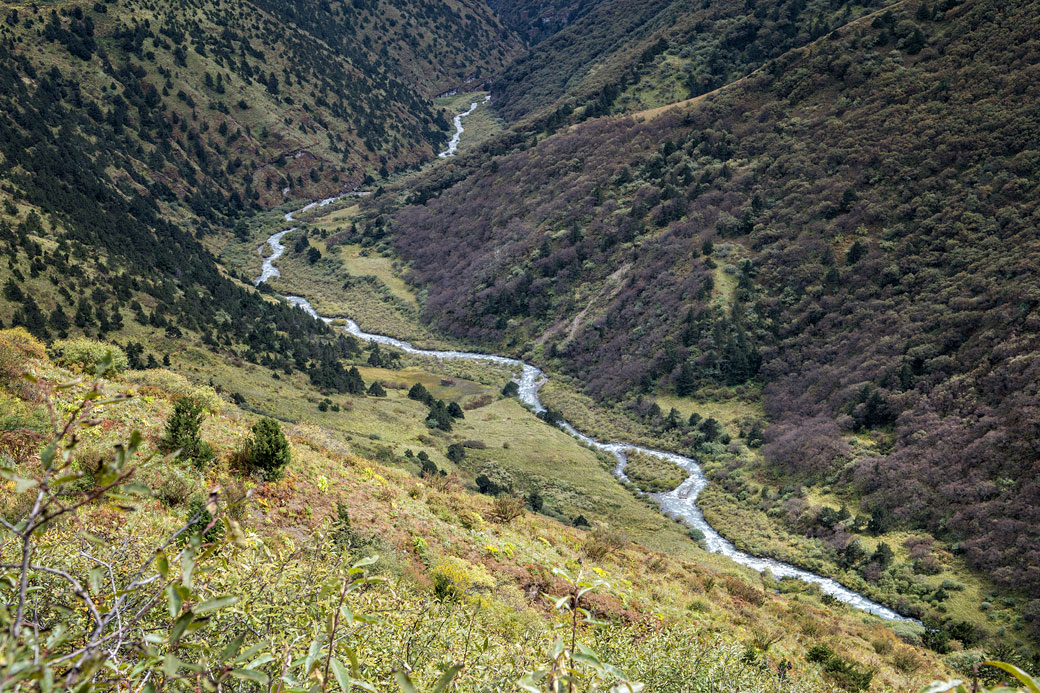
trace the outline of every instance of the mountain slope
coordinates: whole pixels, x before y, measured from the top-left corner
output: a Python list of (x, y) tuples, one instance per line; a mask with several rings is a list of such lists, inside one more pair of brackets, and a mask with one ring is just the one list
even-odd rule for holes
[[(78, 612), (86, 595), (127, 615), (102, 633), (121, 631), (120, 646), (96, 654), (109, 664), (92, 673), (98, 690), (143, 679), (161, 686), (181, 673), (195, 682), (229, 674), (242, 681), (281, 680), (300, 690), (315, 686), (326, 656), (354, 662), (350, 676), (382, 690), (395, 690), (402, 670), (429, 691), (448, 665), (457, 665), (458, 691), (508, 691), (524, 673), (552, 665), (554, 644), (595, 648), (601, 658), (655, 691), (684, 690), (691, 680), (736, 690), (813, 692), (879, 686), (913, 690), (950, 670), (933, 654), (906, 644), (885, 624), (858, 612), (822, 608), (812, 587), (783, 583), (781, 595), (724, 563), (717, 567), (690, 540), (680, 552), (651, 551), (604, 524), (583, 531), (534, 512), (464, 489), (457, 474), (437, 474), (452, 462), (442, 456), (445, 440), (435, 442), (432, 474), (415, 461), (359, 455), (356, 442), (335, 427), (283, 423), (290, 459), (281, 479), (266, 479), (250, 470), (248, 441), (257, 417), (212, 398), (198, 430), (214, 458), (201, 465), (182, 459), (148, 459), (163, 443), (165, 423), (184, 392), (169, 374), (113, 373), (99, 384), (106, 396), (127, 398), (97, 406), (78, 443), (69, 446), (71, 465), (52, 488), (78, 501), (73, 520), (50, 524), (34, 541), (33, 563), (76, 577), (86, 589), (73, 589), (58, 574), (31, 571), (32, 624), (48, 628), (61, 623), (70, 637), (37, 649), (0, 634), (8, 646), (5, 679), (38, 675), (38, 667), (79, 648), (95, 624)], [(16, 331), (0, 329), (0, 398), (6, 415), (24, 423), (21, 431), (0, 431), (0, 453), (19, 479), (46, 477), (37, 449), (50, 438), (43, 398), (50, 397), (60, 412), (70, 411), (89, 388), (83, 384), (53, 392), (50, 388), (79, 374), (51, 363), (41, 344)], [(116, 505), (93, 497), (115, 446), (130, 438), (140, 430), (140, 455), (130, 455), (135, 494)], [(364, 409), (374, 400), (399, 424), (426, 408), (393, 388), (384, 398), (347, 398)], [(33, 508), (34, 490), (5, 483), (0, 489), (0, 514), (14, 523)], [(590, 585), (579, 601), (600, 624), (571, 621), (558, 596), (570, 593), (570, 578)], [(599, 671), (587, 655), (575, 672), (583, 689), (619, 677), (618, 670)], [(115, 565), (107, 580), (89, 579), (94, 559)], [(548, 429), (507, 398), (491, 406), (517, 409), (533, 426)], [(250, 653), (223, 671), (220, 651)], [(19, 556), (15, 541), (0, 546), (5, 564)], [(40, 379), (29, 387), (14, 376), (26, 367)], [(14, 609), (14, 589), (4, 591), (5, 619)], [(77, 678), (59, 663), (52, 665), (60, 682)], [(339, 637), (333, 637), (332, 614), (341, 614)], [(204, 506), (214, 511), (201, 522), (192, 521)], [(187, 524), (181, 541), (164, 541)], [(148, 559), (139, 576), (130, 567)], [(173, 626), (195, 615), (190, 628)], [(460, 380), (457, 392), (477, 384)]]
[(488, 0), (488, 4), (495, 12), (502, 22), (520, 35), (526, 38), (529, 43), (536, 43), (559, 31), (602, 4), (604, 0)]
[(855, 18), (888, 5), (884, 0), (847, 1), (821, 0), (761, 0), (754, 2), (719, 0), (698, 4), (661, 0), (645, 2), (614, 0), (602, 3), (518, 59), (493, 85), (494, 106), (510, 121), (541, 115), (537, 122), (549, 132), (563, 124), (608, 113), (629, 112), (704, 93), (735, 80), (789, 50), (802, 46)]
[(151, 342), (157, 333), (203, 345), (225, 356), (318, 374), (352, 349), (324, 326), (258, 294), (241, 278), (228, 275), (212, 257), (215, 236), (232, 232), (245, 239), (256, 211), (300, 197), (317, 197), (352, 188), (377, 175), (430, 160), (448, 135), (449, 121), (429, 97), (473, 75), (483, 78), (501, 66), (519, 46), (481, 2), (451, 2), (434, 9), (423, 3), (303, 3), (178, 1), (157, 6), (132, 0), (98, 3), (73, 1), (4, 8), (0, 34), (0, 245), (8, 261), (0, 271), (0, 322), (21, 324), (43, 339), (77, 333), (113, 335), (143, 343), (153, 358), (163, 356)]
[[(441, 196), (394, 214), (397, 250), (412, 263), (413, 280), (428, 289), (427, 318), (441, 329), (464, 338), (538, 354), (586, 383), (589, 392), (609, 397), (666, 387), (686, 395), (700, 388), (764, 381), (766, 407), (775, 424), (766, 442), (869, 433), (883, 442), (850, 466), (841, 454), (809, 469), (783, 445), (766, 448), (776, 469), (798, 478), (827, 478), (855, 487), (869, 509), (945, 537), (975, 565), (1002, 583), (1040, 597), (1037, 506), (1037, 367), (1040, 286), (1030, 268), (1038, 256), (1036, 72), (1040, 10), (1035, 2), (973, 2), (903, 3), (770, 63), (750, 78), (664, 114), (594, 120), (519, 152), (468, 165), (477, 170), (457, 184), (445, 173)], [(816, 425), (817, 417), (837, 422), (836, 428)]]

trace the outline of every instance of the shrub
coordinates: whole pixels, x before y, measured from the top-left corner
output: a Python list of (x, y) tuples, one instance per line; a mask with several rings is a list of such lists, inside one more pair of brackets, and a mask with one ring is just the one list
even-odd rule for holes
[(74, 338), (54, 341), (50, 348), (50, 352), (55, 361), (63, 366), (78, 368), (89, 374), (95, 374), (98, 366), (107, 354), (111, 353), (111, 362), (112, 372), (121, 372), (127, 370), (129, 363), (128, 358), (121, 348), (116, 345), (100, 341), (83, 338)]
[(919, 669), (923, 666), (923, 662), (919, 655), (912, 649), (908, 647), (902, 647), (894, 652), (891, 661), (896, 668), (905, 673), (911, 673)]
[(755, 606), (760, 606), (765, 602), (765, 597), (762, 591), (738, 578), (730, 576), (725, 578), (725, 585), (727, 590), (734, 598), (751, 604)]
[(8, 384), (13, 382), (23, 374), (32, 359), (46, 359), (46, 351), (44, 345), (34, 337), (23, 327), (18, 327), (12, 329), (0, 330), (0, 384)]
[(155, 489), (155, 496), (164, 505), (171, 508), (180, 506), (190, 498), (195, 490), (195, 485), (178, 469), (168, 469)]
[(377, 381), (373, 381), (371, 385), (368, 390), (368, 395), (375, 397), (385, 397), (387, 393), (381, 384)]
[(898, 622), (891, 625), (891, 629), (896, 636), (908, 644), (916, 646), (921, 646), (923, 641), (922, 637), (924, 632), (923, 626), (908, 622)]
[(188, 398), (181, 398), (174, 403), (174, 408), (168, 418), (165, 434), (159, 442), (159, 448), (165, 452), (180, 450), (180, 457), (199, 467), (212, 460), (214, 455), (212, 447), (200, 439), (201, 426), (206, 410), (195, 400)]
[(628, 542), (627, 538), (619, 531), (603, 526), (597, 526), (589, 536), (582, 548), (587, 557), (593, 560), (599, 560), (612, 553), (622, 550)]
[(838, 656), (834, 656), (822, 666), (825, 672), (838, 686), (848, 691), (862, 691), (868, 689), (872, 680), (874, 672), (873, 670), (860, 670), (850, 662)]
[(509, 494), (502, 494), (495, 497), (493, 504), (492, 516), (496, 520), (503, 523), (508, 523), (522, 515), (526, 506), (525, 500)]
[(457, 599), (469, 592), (478, 591), (490, 591), (494, 586), (494, 580), (485, 567), (478, 564), (473, 564), (461, 558), (449, 556), (444, 558), (430, 570), (430, 576), (433, 582), (435, 594), (442, 600), (452, 600)]
[(465, 403), (462, 408), (467, 411), (475, 410), (493, 403), (493, 397), (489, 394), (485, 393), (470, 400)]
[(505, 397), (516, 397), (519, 393), (519, 388), (516, 382), (511, 380), (502, 388), (501, 394)]
[(158, 368), (154, 369), (128, 371), (122, 375), (122, 379), (140, 386), (154, 389), (162, 396), (170, 399), (174, 399), (186, 397), (195, 400), (211, 413), (219, 413), (222, 409), (223, 401), (219, 395), (211, 386), (195, 386), (185, 376), (165, 369)]
[(466, 454), (464, 446), (459, 443), (453, 443), (447, 448), (446, 457), (452, 462), (458, 464), (464, 459)]
[(268, 480), (275, 480), (281, 477), (285, 468), (291, 460), (291, 452), (289, 443), (276, 420), (264, 417), (252, 426), (252, 438), (247, 442), (246, 457), (247, 463), (252, 470), (260, 476)]
[(180, 542), (187, 542), (192, 536), (201, 534), (201, 538), (206, 542), (212, 542), (219, 541), (224, 535), (224, 525), (222, 520), (218, 519), (214, 522), (214, 518), (206, 507), (206, 502), (200, 497), (196, 496), (192, 500), (184, 519), (189, 523), (188, 528), (180, 537)]

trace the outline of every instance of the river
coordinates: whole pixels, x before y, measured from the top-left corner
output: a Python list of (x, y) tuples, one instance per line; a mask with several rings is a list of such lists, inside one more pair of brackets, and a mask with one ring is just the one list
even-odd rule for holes
[[(635, 451), (674, 463), (689, 473), (687, 479), (675, 489), (669, 492), (650, 494), (665, 514), (680, 519), (703, 534), (703, 545), (710, 552), (725, 556), (737, 563), (762, 573), (769, 572), (776, 578), (791, 578), (818, 585), (822, 592), (842, 602), (887, 620), (898, 621), (914, 621), (842, 585), (835, 580), (775, 559), (755, 556), (739, 550), (708, 524), (696, 502), (699, 494), (707, 486), (707, 480), (696, 460), (675, 453), (651, 449), (623, 442), (601, 442), (579, 431), (568, 422), (562, 421), (558, 426), (589, 447), (608, 453), (616, 459), (615, 476), (626, 481), (625, 471), (628, 453)], [(537, 413), (545, 411), (538, 392), (547, 379), (545, 373), (536, 367), (521, 360), (505, 356), (452, 350), (433, 350), (417, 348), (407, 342), (388, 336), (365, 332), (352, 320), (345, 316), (336, 319), (345, 321), (344, 330), (360, 340), (392, 347), (413, 355), (446, 360), (469, 360), (497, 364), (512, 369), (519, 388), (518, 399)], [(297, 228), (291, 227), (271, 235), (259, 251), (263, 258), (265, 247), (270, 247), (272, 253), (264, 259), (261, 274), (255, 281), (256, 286), (280, 274), (275, 264), (285, 251), (282, 239)], [(333, 322), (331, 318), (319, 315), (305, 298), (297, 296), (285, 296), (290, 304), (327, 323)], [(307, 205), (296, 213), (327, 205), (340, 198), (329, 198)], [(284, 215), (287, 223), (294, 222), (293, 212)], [(341, 197), (365, 195), (365, 192), (351, 192)], [(462, 131), (458, 115), (455, 122), (459, 135)], [(474, 105), (464, 115), (472, 112)]]
[[(464, 130), (462, 123), (462, 119), (473, 113), (479, 105), (477, 102), (472, 102), (469, 109), (454, 116), (453, 123), (456, 131), (449, 142), (447, 149), (439, 153), (437, 157), (446, 158), (455, 156)], [(486, 95), (483, 102), (486, 103), (490, 101), (491, 97)]]

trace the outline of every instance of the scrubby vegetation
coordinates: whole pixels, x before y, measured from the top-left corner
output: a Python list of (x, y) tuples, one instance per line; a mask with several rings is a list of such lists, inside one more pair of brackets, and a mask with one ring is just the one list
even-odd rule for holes
[[(282, 480), (243, 483), (238, 444), (250, 425), (239, 413), (213, 415), (215, 461), (202, 473), (150, 452), (162, 435), (169, 397), (131, 398), (121, 379), (58, 386), (73, 373), (55, 367), (29, 341), (20, 365), (37, 375), (29, 406), (51, 405), (65, 413), (51, 433), (40, 431), (28, 446), (3, 438), (4, 476), (14, 483), (0, 489), (5, 519), (3, 632), (6, 685), (52, 682), (54, 688), (106, 689), (116, 685), (262, 685), (280, 680), (288, 687), (369, 685), (384, 690), (452, 681), (463, 690), (555, 690), (571, 681), (581, 691), (633, 681), (655, 690), (671, 690), (693, 679), (740, 690), (773, 690), (779, 676), (788, 690), (818, 690), (827, 685), (804, 653), (818, 635), (759, 639), (743, 646), (733, 619), (766, 634), (788, 621), (827, 627), (847, 657), (872, 659), (870, 641), (889, 636), (886, 626), (827, 612), (800, 598), (771, 596), (730, 576), (723, 582), (715, 571), (645, 549), (610, 531), (583, 532), (524, 511), (524, 507), (422, 482), (406, 472), (388, 468), (296, 432), (284, 439), (293, 453)], [(947, 672), (926, 654), (916, 682)], [(905, 680), (897, 668), (879, 660), (877, 676), (890, 683)], [(103, 451), (89, 469), (80, 464), (86, 444)], [(173, 475), (182, 480), (187, 493), (168, 493)], [(710, 607), (700, 595), (715, 590)], [(753, 592), (757, 609), (744, 606)], [(26, 569), (18, 557), (32, 555)]]
[[(890, 516), (896, 528), (926, 531), (947, 541), (976, 569), (1036, 600), (1039, 530), (1031, 447), (1037, 432), (1026, 413), (1035, 409), (1036, 283), (1027, 266), (1038, 250), (1034, 236), (1036, 127), (1025, 106), (1035, 100), (1035, 79), (1011, 66), (1036, 51), (1037, 5), (1026, 1), (1000, 5), (976, 1), (904, 3), (843, 27), (801, 51), (788, 52), (743, 81), (669, 111), (628, 118), (601, 118), (501, 157), (473, 160), (429, 184), (441, 194), (392, 215), (397, 249), (412, 262), (412, 280), (429, 290), (425, 316), (445, 332), (507, 350), (540, 344), (532, 355), (571, 374), (596, 396), (622, 400), (634, 391), (695, 395), (762, 384), (770, 429), (761, 432), (767, 461), (793, 479), (835, 484), (872, 514)], [(869, 438), (873, 444), (847, 450), (851, 438)]]

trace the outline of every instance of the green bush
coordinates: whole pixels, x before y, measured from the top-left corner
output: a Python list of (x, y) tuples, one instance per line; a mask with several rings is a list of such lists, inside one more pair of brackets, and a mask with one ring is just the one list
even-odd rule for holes
[(155, 489), (155, 496), (164, 505), (171, 508), (179, 506), (186, 502), (197, 489), (197, 485), (178, 469), (168, 469)]
[(201, 426), (205, 413), (204, 407), (194, 399), (182, 398), (174, 402), (174, 408), (168, 418), (165, 434), (159, 442), (159, 448), (166, 453), (180, 449), (180, 458), (190, 462), (199, 469), (214, 458), (213, 448), (200, 437)]
[(459, 443), (452, 443), (447, 449), (446, 455), (448, 459), (454, 463), (458, 464), (464, 459), (466, 454), (464, 446)]
[(291, 452), (289, 443), (276, 420), (265, 417), (252, 426), (253, 437), (247, 443), (246, 457), (247, 463), (254, 472), (268, 480), (275, 480), (281, 477), (285, 468), (291, 460)]
[(129, 365), (128, 358), (122, 349), (116, 345), (86, 338), (72, 338), (53, 342), (49, 349), (52, 358), (60, 365), (79, 368), (89, 374), (95, 374), (98, 366), (107, 354), (111, 355), (111, 372), (121, 372), (126, 370)]
[(204, 542), (212, 542), (219, 541), (224, 535), (224, 522), (218, 518), (214, 523), (212, 514), (206, 508), (206, 503), (202, 498), (197, 496), (192, 499), (185, 517), (186, 522), (188, 522), (188, 529), (179, 537), (183, 542), (187, 542), (191, 536), (200, 534)]

